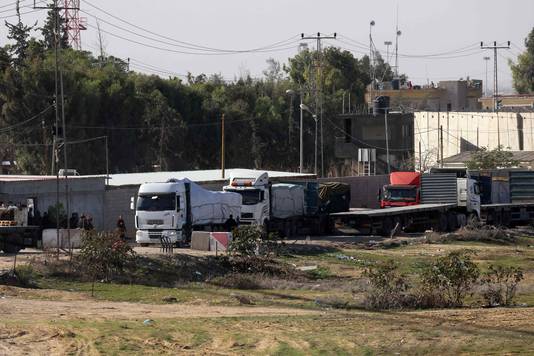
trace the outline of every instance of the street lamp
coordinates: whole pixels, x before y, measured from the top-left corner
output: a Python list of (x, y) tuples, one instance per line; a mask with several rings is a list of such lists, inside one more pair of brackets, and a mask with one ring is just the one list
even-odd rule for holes
[[(315, 122), (315, 137), (314, 168), (314, 172), (317, 176), (317, 168), (318, 146), (318, 122), (317, 115), (306, 105), (302, 103), (300, 104), (301, 114), (301, 140), (302, 138), (302, 116), (303, 110), (306, 111), (311, 114)], [(302, 96), (301, 94), (301, 98), (302, 100)], [(301, 148), (302, 150), (302, 146), (301, 144)], [(302, 160), (302, 156), (301, 154), (301, 158)]]

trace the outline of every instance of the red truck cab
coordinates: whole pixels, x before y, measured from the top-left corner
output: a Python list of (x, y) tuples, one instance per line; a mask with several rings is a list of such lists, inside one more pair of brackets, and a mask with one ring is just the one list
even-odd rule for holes
[(390, 174), (390, 184), (383, 187), (380, 193), (380, 208), (408, 206), (420, 204), (420, 198), (421, 174), (418, 172), (394, 172)]

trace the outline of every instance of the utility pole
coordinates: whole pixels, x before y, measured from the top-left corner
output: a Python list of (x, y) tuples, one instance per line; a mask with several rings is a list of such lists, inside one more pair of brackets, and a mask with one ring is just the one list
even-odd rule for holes
[[(58, 0), (54, 0), (50, 6), (36, 6), (36, 1), (34, 0), (34, 10), (40, 9), (53, 10), (55, 19), (54, 43), (55, 61), (55, 129), (53, 145), (53, 155), (54, 159), (52, 165), (56, 175), (56, 219), (57, 241), (57, 255), (59, 259), (59, 226), (60, 224), (59, 217), (59, 152), (62, 147), (63, 149), (65, 194), (67, 221), (67, 234), (69, 249), (70, 252), (70, 216), (69, 197), (68, 174), (68, 161), (67, 144), (64, 95), (63, 72), (60, 59), (61, 47), (61, 35), (62, 37), (60, 10), (67, 11), (79, 11), (79, 1), (77, 7), (58, 6)], [(60, 139), (60, 115), (61, 117), (62, 136)], [(61, 104), (61, 115), (59, 109), (59, 101)]]
[(444, 126), (440, 125), (440, 156), (441, 154), (440, 161), (440, 167), (443, 168), (443, 158), (444, 154), (443, 152), (444, 148), (443, 141), (443, 127)]
[(485, 62), (485, 95), (487, 98), (488, 94), (488, 62), (491, 58), (488, 56), (484, 56), (483, 58)]
[(304, 32), (301, 35), (301, 39), (306, 40), (317, 40), (317, 46), (316, 73), (315, 82), (315, 113), (320, 116), (320, 125), (321, 147), (321, 177), (325, 176), (324, 175), (324, 156), (323, 115), (322, 90), (321, 80), (322, 70), (322, 52), (321, 41), (324, 39), (337, 39), (337, 33), (334, 33), (333, 36), (322, 36), (319, 31), (316, 35), (312, 36), (305, 36)]
[(386, 147), (386, 151), (387, 171), (389, 175), (390, 173), (390, 161), (389, 146), (389, 142), (388, 123), (388, 114), (389, 108), (385, 108), (385, 114), (384, 118), (385, 122), (385, 135)]
[(374, 19), (370, 22), (369, 31), (369, 71), (371, 83), (370, 82), (369, 93), (370, 103), (373, 103), (374, 101), (373, 93), (374, 89), (375, 81), (374, 61), (373, 48), (372, 29), (375, 24), (375, 23)]
[(507, 41), (507, 46), (498, 45), (496, 41), (493, 42), (493, 45), (487, 46), (481, 41), (481, 49), (489, 49), (493, 50), (494, 58), (494, 81), (493, 104), (493, 110), (497, 116), (498, 146), (499, 150), (501, 145), (500, 140), (500, 125), (498, 111), (499, 107), (498, 106), (498, 80), (497, 57), (497, 51), (500, 49), (510, 49), (510, 41)]
[(225, 179), (225, 114), (222, 114), (221, 125), (221, 167), (222, 179)]
[(398, 19), (399, 7), (397, 3), (396, 16), (396, 32), (395, 51), (395, 78), (398, 79), (398, 41), (400, 34), (401, 36), (401, 32), (398, 28)]

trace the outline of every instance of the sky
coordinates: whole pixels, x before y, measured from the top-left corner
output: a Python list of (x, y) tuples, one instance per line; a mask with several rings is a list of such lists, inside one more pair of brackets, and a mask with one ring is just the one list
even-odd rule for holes
[[(394, 49), (398, 7), (398, 27), (402, 34), (398, 37), (399, 73), (405, 73), (416, 85), (468, 77), (484, 80), (488, 64), (489, 87), (493, 87), (493, 51), (480, 49), (480, 42), (505, 44), (510, 40), (512, 44), (510, 50), (500, 50), (498, 55), (499, 91), (506, 94), (512, 92), (512, 81), (507, 59), (515, 60), (524, 47), (524, 39), (534, 26), (534, 0), (445, 0), (439, 1), (421, 0), (329, 1), (303, 0), (196, 0), (192, 1), (162, 0), (80, 0), (81, 16), (87, 20), (87, 30), (82, 32), (82, 48), (95, 52), (99, 49), (96, 23), (99, 18), (106, 53), (121, 58), (131, 58), (131, 68), (138, 71), (163, 75), (194, 73), (219, 74), (230, 80), (247, 73), (258, 77), (266, 67), (266, 60), (271, 57), (283, 63), (298, 52), (301, 33), (330, 35), (337, 32), (337, 40), (323, 40), (323, 46), (335, 46), (352, 51), (358, 58), (368, 53), (370, 24), (373, 19), (372, 36), (377, 50), (386, 58), (385, 41), (393, 41), (390, 51), (390, 64), (394, 65)], [(21, 0), (23, 22), (42, 24), (46, 11), (32, 11), (33, 0)], [(14, 0), (0, 0), (0, 18), (14, 14)], [(0, 28), (0, 38), (6, 42), (6, 28)], [(308, 41), (310, 48), (315, 48), (315, 41)], [(491, 60), (486, 63), (483, 56), (490, 56)], [(5, 19), (16, 21), (13, 17)]]

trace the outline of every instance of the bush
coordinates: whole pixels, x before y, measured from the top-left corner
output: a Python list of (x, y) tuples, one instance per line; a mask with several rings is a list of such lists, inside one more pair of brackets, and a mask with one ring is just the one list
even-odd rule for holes
[(507, 267), (490, 265), (488, 272), (485, 273), (482, 279), (482, 283), (486, 289), (484, 290), (482, 294), (488, 306), (508, 306), (512, 304), (516, 294), (518, 284), (523, 278), (523, 272), (521, 268), (511, 267)]
[(232, 255), (253, 256), (257, 255), (259, 252), (259, 246), (261, 239), (262, 235), (262, 231), (260, 227), (256, 226), (241, 226), (233, 230), (232, 240), (228, 248), (228, 252)]
[(254, 290), (263, 288), (260, 282), (262, 275), (234, 273), (223, 276), (217, 277), (211, 280), (213, 284), (221, 287), (233, 289), (250, 290)]
[(479, 278), (480, 272), (478, 267), (471, 259), (472, 251), (454, 251), (440, 258), (430, 265), (423, 269), (420, 282), (421, 288), (418, 305), (423, 306), (439, 306), (443, 307), (456, 306), (462, 306), (465, 297), (472, 292), (472, 288)]
[(409, 287), (405, 276), (398, 271), (398, 264), (392, 260), (387, 260), (376, 265), (368, 267), (364, 272), (364, 276), (369, 279), (370, 289), (365, 300), (365, 305), (373, 309), (387, 309), (400, 308), (406, 305), (406, 301), (408, 298), (407, 291)]
[(273, 233), (265, 234), (262, 228), (258, 226), (241, 226), (233, 230), (232, 240), (227, 251), (232, 255), (249, 256), (264, 256), (279, 255), (284, 247), (283, 243), (279, 243), (280, 239), (278, 235)]
[(127, 264), (133, 261), (135, 257), (135, 253), (130, 246), (121, 239), (119, 234), (102, 232), (99, 233), (92, 231), (85, 231), (82, 240), (80, 252), (77, 257), (77, 261), (81, 268), (80, 269), (82, 273), (90, 277), (93, 283), (92, 292), (92, 296), (94, 293), (94, 284), (95, 280), (100, 279), (111, 280), (113, 275), (122, 272)]

